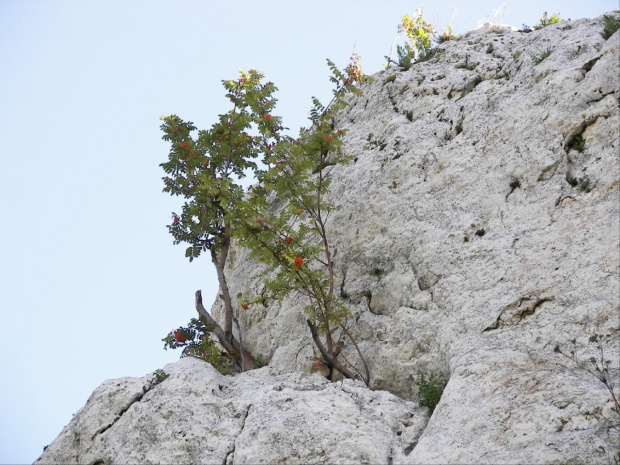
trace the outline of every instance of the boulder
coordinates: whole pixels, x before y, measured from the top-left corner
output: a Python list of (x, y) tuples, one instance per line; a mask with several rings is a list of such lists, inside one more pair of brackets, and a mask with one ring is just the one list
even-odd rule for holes
[(164, 368), (168, 377), (157, 384), (152, 374), (141, 378), (124, 378), (105, 382), (96, 389), (82, 409), (35, 463), (78, 463), (101, 464), (126, 463), (266, 463), (388, 463), (401, 460), (412, 452), (428, 420), (427, 410), (384, 391), (372, 391), (359, 381), (330, 382), (320, 374), (292, 373), (278, 375), (267, 367), (235, 376), (223, 376), (207, 363), (191, 358), (185, 358)]

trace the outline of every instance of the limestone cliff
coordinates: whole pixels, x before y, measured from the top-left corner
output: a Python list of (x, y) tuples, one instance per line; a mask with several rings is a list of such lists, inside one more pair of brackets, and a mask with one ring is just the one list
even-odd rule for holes
[[(313, 347), (302, 313), (303, 302), (291, 299), (247, 312), (242, 319), (243, 339), (253, 353), (271, 362), (268, 368), (224, 378), (205, 364), (187, 359), (164, 368), (172, 376), (156, 386), (148, 377), (105, 382), (36, 463), (66, 462), (103, 463), (141, 462), (300, 463), (613, 463), (620, 435), (613, 399), (604, 383), (555, 350), (556, 346), (587, 364), (601, 359), (597, 344), (603, 345), (609, 380), (619, 387), (620, 285), (620, 77), (620, 33), (603, 38), (603, 17), (565, 22), (529, 33), (487, 27), (440, 46), (438, 55), (405, 71), (393, 68), (381, 72), (339, 117), (338, 126), (349, 129), (344, 146), (356, 163), (334, 167), (331, 197), (343, 207), (330, 221), (341, 295), (355, 316), (354, 333), (370, 363), (373, 392), (354, 382), (332, 383), (312, 372)], [(227, 267), (231, 293), (260, 292), (259, 268), (243, 250), (235, 250)], [(440, 403), (431, 417), (418, 406), (417, 372), (443, 374), (449, 380)], [(355, 361), (355, 351), (345, 347), (344, 356)], [(213, 315), (221, 314), (220, 302), (214, 303)]]

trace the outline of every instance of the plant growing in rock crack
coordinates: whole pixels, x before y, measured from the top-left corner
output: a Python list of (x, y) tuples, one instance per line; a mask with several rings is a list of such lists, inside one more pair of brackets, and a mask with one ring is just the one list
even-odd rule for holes
[(586, 177), (580, 179), (577, 185), (577, 189), (583, 192), (589, 193), (592, 189), (592, 187), (590, 179)]
[[(329, 216), (339, 208), (326, 200), (331, 180), (329, 175), (334, 164), (347, 162), (349, 158), (342, 151), (344, 130), (334, 128), (334, 117), (346, 105), (345, 96), (350, 93), (362, 95), (356, 83), (365, 81), (355, 55), (344, 73), (337, 69), (333, 63), (328, 61), (332, 74), (331, 80), (336, 86), (332, 101), (325, 106), (314, 97), (310, 115), (311, 129), (301, 131), (300, 137), (296, 140), (286, 138), (280, 141), (265, 158), (267, 169), (257, 173), (259, 183), (251, 188), (249, 196), (240, 205), (235, 219), (234, 236), (240, 245), (249, 249), (253, 258), (266, 265), (264, 286), (267, 294), (281, 302), (284, 297), (292, 293), (302, 296), (308, 304), (304, 308), (308, 328), (325, 364), (348, 378), (361, 379), (369, 386), (370, 380), (368, 365), (349, 329), (351, 313), (339, 298), (335, 284), (334, 267), (330, 237), (326, 226)], [(342, 351), (347, 338), (355, 348), (362, 363), (364, 373), (348, 362)], [(248, 307), (257, 301), (246, 296), (244, 301)]]
[[(175, 114), (163, 118), (161, 128), (164, 133), (163, 139), (172, 143), (168, 161), (161, 164), (166, 174), (164, 192), (186, 198), (181, 214), (172, 213), (172, 223), (168, 227), (175, 244), (188, 243), (185, 255), (191, 261), (205, 251), (209, 252), (218, 277), (220, 292), (224, 306), (224, 328), (220, 327), (203, 307), (199, 290), (196, 296), (196, 308), (203, 326), (213, 332), (226, 351), (234, 357), (236, 367), (242, 370), (253, 366), (252, 356), (233, 335), (233, 304), (224, 273), (224, 268), (230, 247), (232, 230), (229, 217), (246, 193), (238, 180), (246, 176), (246, 171), (258, 169), (254, 160), (262, 153), (269, 153), (280, 138), (281, 118), (272, 114), (276, 101), (272, 94), (278, 89), (271, 82), (262, 83), (263, 75), (252, 69), (248, 73), (242, 71), (238, 80), (223, 81), (232, 108), (218, 119), (209, 130), (200, 130), (195, 138), (193, 134), (197, 129), (192, 122), (185, 122)], [(171, 332), (164, 340), (166, 347), (174, 348), (180, 343)], [(190, 326), (181, 330), (189, 332), (198, 330), (198, 325)], [(184, 354), (193, 355), (199, 346), (191, 345), (192, 349)], [(209, 339), (202, 338), (202, 345)], [(204, 355), (209, 358), (215, 352)], [(255, 136), (248, 134), (253, 129)]]
[(454, 40), (457, 41), (461, 39), (461, 35), (455, 34), (454, 33), (452, 28), (450, 24), (449, 26), (448, 24), (447, 29), (444, 30), (438, 35), (436, 40), (438, 44), (439, 44)]
[(585, 145), (585, 139), (581, 134), (577, 134), (568, 142), (567, 147), (570, 150), (576, 150), (580, 152), (584, 151)]
[(418, 374), (417, 383), (419, 391), (419, 406), (429, 408), (430, 413), (433, 413), (440, 400), (446, 385), (447, 385), (447, 379), (441, 375), (431, 375), (427, 377), (420, 371)]
[(605, 40), (609, 39), (620, 27), (620, 18), (616, 18), (605, 14), (603, 18), (604, 22), (604, 27), (603, 36)]
[(456, 40), (460, 37), (453, 34), (451, 26), (437, 38), (436, 31), (431, 23), (423, 19), (421, 7), (412, 15), (404, 15), (398, 27), (398, 34), (394, 42), (403, 34), (410, 40), (403, 45), (397, 45), (397, 60), (392, 59), (392, 50), (390, 50), (390, 55), (385, 57), (387, 60), (387, 68), (392, 64), (396, 64), (406, 70), (410, 69), (411, 65), (417, 62), (421, 62), (426, 61), (435, 56), (436, 51), (432, 46), (432, 41), (434, 40), (439, 43), (449, 40)]
[(553, 51), (553, 47), (546, 47), (548, 48), (543, 51), (538, 53), (532, 54), (530, 54), (530, 55), (535, 66), (538, 65), (548, 57), (550, 56)]
[(155, 384), (159, 384), (169, 377), (169, 375), (165, 371), (161, 369), (158, 369), (153, 372), (153, 378), (152, 382)]
[[(569, 350), (562, 350), (559, 345), (555, 345), (554, 352), (560, 354), (569, 360), (580, 371), (584, 373), (588, 373), (600, 381), (605, 387), (609, 393), (610, 399), (614, 405), (611, 407), (612, 417), (604, 418), (608, 423), (608, 427), (620, 433), (620, 397), (616, 394), (618, 377), (619, 371), (611, 369), (612, 361), (608, 359), (605, 350), (612, 337), (595, 334), (588, 339), (588, 348), (592, 347), (594, 355), (583, 357), (577, 353), (577, 340), (570, 341), (573, 347)], [(614, 457), (615, 463), (620, 463), (620, 450)]]
[(548, 17), (548, 13), (545, 11), (542, 15), (538, 24), (534, 25), (534, 30), (539, 30), (547, 26), (560, 23), (564, 21), (559, 15), (559, 13), (556, 13)]

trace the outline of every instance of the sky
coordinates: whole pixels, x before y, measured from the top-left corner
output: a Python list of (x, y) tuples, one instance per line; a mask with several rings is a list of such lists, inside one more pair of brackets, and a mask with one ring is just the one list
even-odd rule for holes
[(160, 116), (174, 113), (206, 129), (228, 108), (221, 81), (238, 78), (238, 68), (260, 70), (279, 87), (277, 112), (294, 134), (307, 124), (312, 95), (327, 103), (331, 95), (327, 57), (343, 68), (354, 49), (361, 57), (366, 74), (382, 71), (401, 17), (423, 7), (424, 17), (441, 30), (450, 23), (457, 34), (474, 29), (480, 19), (516, 26), (536, 24), (544, 10), (567, 19), (592, 18), (618, 7), (617, 0), (476, 1), (440, 0), (397, 1), (387, 0), (312, 1), (102, 0), (74, 1), (0, 0), (0, 329), (0, 463), (32, 463), (79, 410), (96, 387), (109, 378), (140, 377), (178, 359), (179, 352), (163, 350), (162, 337), (195, 316), (194, 292), (201, 288), (207, 309), (217, 293), (217, 278), (207, 257), (188, 263), (182, 246), (174, 246), (167, 230), (172, 211), (180, 211), (181, 200), (163, 193), (161, 164), (168, 158), (168, 144), (161, 139)]

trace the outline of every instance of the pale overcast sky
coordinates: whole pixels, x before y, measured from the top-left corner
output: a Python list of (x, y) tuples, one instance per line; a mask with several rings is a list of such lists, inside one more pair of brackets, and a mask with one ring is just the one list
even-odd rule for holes
[(0, 0), (0, 322), (3, 334), (0, 344), (0, 463), (31, 463), (65, 426), (97, 386), (108, 378), (144, 375), (178, 358), (179, 352), (163, 351), (162, 337), (194, 316), (194, 291), (202, 288), (207, 308), (216, 296), (216, 280), (208, 259), (202, 258), (191, 264), (184, 258), (184, 246), (174, 246), (165, 226), (182, 202), (161, 192), (163, 171), (158, 165), (167, 159), (168, 147), (161, 139), (159, 115), (174, 113), (205, 128), (228, 109), (220, 81), (237, 77), (239, 67), (260, 69), (280, 88), (278, 112), (292, 130), (306, 125), (313, 94), (325, 101), (331, 96), (326, 57), (344, 68), (355, 44), (366, 73), (381, 71), (401, 17), (423, 6), (426, 19), (443, 29), (457, 10), (452, 26), (459, 34), (475, 28), (479, 19), (517, 26), (536, 24), (544, 10), (572, 19), (591, 18), (618, 7), (618, 0), (525, 0), (504, 2), (483, 0), (469, 1), (306, 1), (88, 0), (72, 1)]

